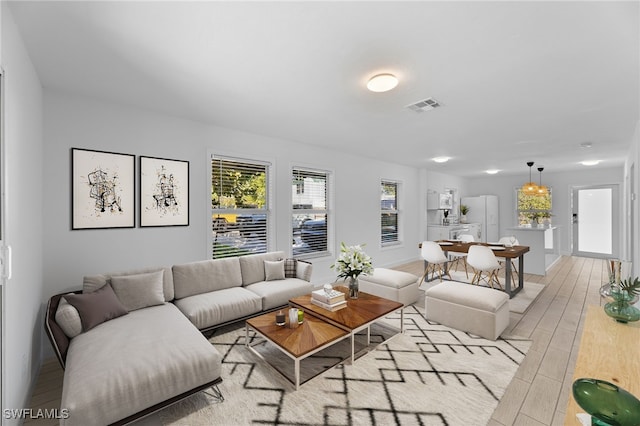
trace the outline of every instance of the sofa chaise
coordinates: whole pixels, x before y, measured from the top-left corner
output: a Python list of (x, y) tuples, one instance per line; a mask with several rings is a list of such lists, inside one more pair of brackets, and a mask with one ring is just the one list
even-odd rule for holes
[(170, 268), (152, 268), (84, 277), (82, 291), (55, 295), (48, 301), (45, 323), (45, 329), (64, 371), (61, 408), (67, 410), (68, 417), (61, 420), (61, 425), (93, 425), (124, 424), (145, 416), (192, 394), (210, 388), (222, 400), (217, 384), (221, 383), (221, 355), (207, 340), (203, 332), (286, 306), (290, 298), (312, 292), (310, 263), (284, 258), (283, 251), (176, 265)]

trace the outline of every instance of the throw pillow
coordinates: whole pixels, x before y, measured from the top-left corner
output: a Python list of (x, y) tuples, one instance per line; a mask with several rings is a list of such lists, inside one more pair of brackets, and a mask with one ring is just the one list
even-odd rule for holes
[(163, 281), (164, 272), (160, 270), (155, 272), (122, 276), (115, 276), (111, 277), (111, 285), (115, 294), (129, 312), (135, 310), (151, 306), (160, 305), (164, 303)]
[(68, 302), (78, 310), (81, 319), (82, 329), (85, 332), (104, 322), (108, 321), (127, 314), (127, 310), (122, 304), (114, 292), (110, 284), (107, 284), (101, 288), (91, 293), (74, 294), (65, 296)]
[(300, 274), (296, 274), (297, 277), (309, 282), (311, 281), (312, 265), (312, 263), (307, 261), (299, 260), (297, 262), (297, 269), (301, 269), (301, 273)]
[(289, 258), (284, 260), (285, 278), (296, 278), (297, 276), (297, 260), (295, 259)]
[(264, 263), (266, 281), (276, 280), (280, 280), (285, 279), (284, 260), (272, 261), (265, 260)]
[(75, 307), (68, 303), (64, 296), (60, 300), (55, 316), (56, 321), (67, 337), (73, 338), (82, 333), (82, 322), (78, 311)]

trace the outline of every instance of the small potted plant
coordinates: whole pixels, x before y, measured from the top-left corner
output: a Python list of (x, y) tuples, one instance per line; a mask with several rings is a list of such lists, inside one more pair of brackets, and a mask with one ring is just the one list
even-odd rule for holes
[(460, 207), (460, 215), (461, 213), (460, 222), (462, 223), (466, 223), (467, 221), (467, 220), (466, 216), (469, 211), (469, 207), (467, 205), (461, 204)]

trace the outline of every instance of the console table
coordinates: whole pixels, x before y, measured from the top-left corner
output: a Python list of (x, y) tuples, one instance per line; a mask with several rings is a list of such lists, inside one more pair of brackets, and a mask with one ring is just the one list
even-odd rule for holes
[[(573, 377), (570, 386), (579, 378), (593, 378), (608, 381), (626, 390), (635, 396), (640, 398), (640, 360), (637, 355), (640, 351), (640, 322), (632, 322), (625, 324), (619, 323), (608, 317), (601, 306), (589, 305), (580, 344), (578, 356)], [(581, 425), (575, 414), (585, 412), (578, 406), (570, 389), (564, 425)]]

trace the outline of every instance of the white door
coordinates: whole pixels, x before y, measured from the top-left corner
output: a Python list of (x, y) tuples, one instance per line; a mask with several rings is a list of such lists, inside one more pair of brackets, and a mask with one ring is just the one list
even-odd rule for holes
[(619, 254), (619, 185), (603, 185), (584, 187), (577, 187), (572, 189), (572, 254), (578, 256), (605, 258), (617, 258)]

